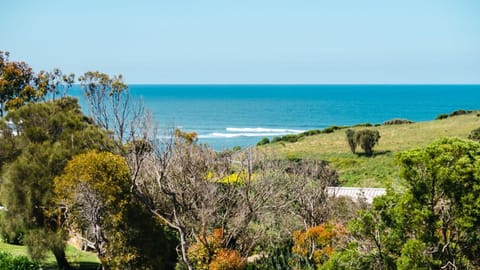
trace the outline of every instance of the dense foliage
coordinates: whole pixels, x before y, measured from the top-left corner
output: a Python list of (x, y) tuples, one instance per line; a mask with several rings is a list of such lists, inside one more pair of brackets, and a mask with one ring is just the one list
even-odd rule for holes
[[(34, 73), (26, 63), (9, 61), (8, 53), (0, 52), (0, 202), (7, 210), (1, 212), (1, 235), (6, 241), (27, 245), (32, 260), (41, 260), (47, 251), (52, 251), (60, 269), (71, 269), (64, 252), (67, 239), (76, 237), (92, 242), (104, 269), (420, 269), (480, 269), (480, 144), (474, 141), (479, 130), (472, 131), (471, 140), (445, 138), (425, 147), (398, 153), (396, 159), (406, 186), (399, 193), (390, 189), (385, 196), (377, 197), (371, 206), (361, 199), (355, 201), (330, 194), (327, 187), (338, 185), (338, 173), (325, 161), (296, 159), (280, 161), (252, 148), (234, 151), (216, 152), (206, 145), (197, 144), (197, 133), (174, 130), (162, 134), (143, 105), (132, 98), (121, 76), (111, 76), (98, 72), (87, 72), (79, 78), (89, 106), (90, 116), (84, 115), (75, 98), (65, 96), (74, 76), (65, 76), (59, 71)], [(352, 153), (359, 145), (369, 157), (380, 138), (379, 132), (372, 129), (356, 130), (347, 129), (345, 133)], [(38, 265), (27, 258), (16, 258), (0, 252), (0, 269), (37, 269)], [(343, 127), (334, 127), (275, 138), (271, 142), (285, 141), (294, 142), (306, 136), (332, 132)], [(391, 120), (384, 124), (403, 124), (407, 120)], [(457, 111), (451, 115), (460, 115), (468, 111)], [(259, 144), (271, 143), (267, 138)]]
[(373, 148), (378, 142), (380, 138), (380, 134), (377, 130), (367, 129), (360, 130), (356, 131), (348, 128), (345, 132), (347, 141), (349, 146), (352, 153), (356, 153), (356, 147), (359, 145), (364, 151), (366, 156), (372, 156), (373, 152)]
[(40, 270), (42, 269), (41, 265), (38, 264), (29, 260), (29, 258), (22, 256), (14, 256), (5, 252), (0, 252), (0, 269), (5, 269), (26, 270)]

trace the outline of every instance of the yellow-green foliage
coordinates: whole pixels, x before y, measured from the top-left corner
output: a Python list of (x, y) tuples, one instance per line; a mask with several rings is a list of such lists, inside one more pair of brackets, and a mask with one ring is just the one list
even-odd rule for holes
[[(210, 181), (212, 181), (224, 184), (244, 184), (248, 179), (248, 175), (246, 171), (242, 171), (240, 172), (236, 172), (223, 177), (221, 176), (217, 177), (213, 172), (209, 172), (207, 175), (206, 179)], [(255, 178), (255, 174), (251, 174), (250, 176), (250, 180), (254, 180)]]
[(219, 180), (220, 183), (229, 184), (244, 184), (247, 178), (247, 172), (245, 171), (241, 171), (243, 172), (235, 173), (231, 174), (224, 177)]
[[(79, 189), (85, 186), (92, 190), (96, 191), (96, 195), (100, 196), (104, 205), (115, 207), (123, 207), (128, 202), (125, 196), (129, 189), (129, 169), (123, 157), (106, 152), (99, 153), (94, 151), (75, 156), (67, 165), (63, 174), (59, 177), (55, 178), (55, 192), (59, 201), (69, 205), (75, 204)], [(119, 217), (111, 216), (113, 222)]]
[(102, 252), (100, 260), (111, 269), (121, 269), (133, 262), (137, 256), (135, 250), (127, 247), (128, 235), (124, 228), (128, 218), (127, 215), (128, 205), (130, 201), (129, 184), (129, 169), (123, 157), (106, 152), (91, 151), (74, 157), (66, 166), (63, 174), (55, 179), (55, 191), (58, 201), (66, 206), (68, 210), (67, 215), (79, 226), (95, 226), (101, 229), (106, 241), (102, 239), (96, 239), (102, 241), (101, 245)]

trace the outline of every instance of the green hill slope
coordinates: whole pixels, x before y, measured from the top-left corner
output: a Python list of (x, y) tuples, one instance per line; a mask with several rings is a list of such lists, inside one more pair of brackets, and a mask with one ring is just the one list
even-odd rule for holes
[[(425, 146), (442, 137), (455, 137), (466, 138), (473, 129), (480, 127), (480, 117), (475, 113), (451, 117), (446, 119), (408, 124), (371, 127), (380, 131), (381, 137), (379, 143), (374, 149), (375, 157), (358, 156), (351, 153), (345, 138), (345, 130), (341, 129), (329, 134), (322, 134), (305, 137), (296, 143), (279, 142), (260, 147), (274, 156), (285, 158), (319, 159), (329, 161), (333, 167), (339, 171), (342, 185), (347, 186), (378, 187), (385, 187), (389, 185), (395, 188), (401, 188), (402, 182), (398, 175), (398, 169), (394, 163), (394, 157), (396, 152), (413, 148)], [(354, 130), (364, 129), (366, 127), (359, 127)]]

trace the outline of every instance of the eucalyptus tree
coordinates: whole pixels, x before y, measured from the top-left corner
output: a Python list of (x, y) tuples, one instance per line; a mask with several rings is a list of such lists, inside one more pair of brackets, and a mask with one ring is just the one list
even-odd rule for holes
[(58, 208), (54, 200), (54, 178), (62, 173), (65, 166), (70, 158), (79, 153), (92, 149), (104, 149), (107, 139), (105, 133), (92, 124), (82, 113), (76, 99), (67, 97), (58, 100), (35, 103), (30, 103), (16, 110), (9, 112), (7, 119), (11, 120), (17, 134), (12, 138), (15, 142), (15, 155), (2, 167), (1, 200), (8, 210), (3, 220), (7, 224), (1, 224), (11, 230), (21, 230), (25, 231), (24, 243), (28, 246), (30, 253), (34, 259), (41, 259), (49, 249), (53, 251), (60, 269), (69, 269), (64, 250), (67, 235), (65, 221), (62, 210)]

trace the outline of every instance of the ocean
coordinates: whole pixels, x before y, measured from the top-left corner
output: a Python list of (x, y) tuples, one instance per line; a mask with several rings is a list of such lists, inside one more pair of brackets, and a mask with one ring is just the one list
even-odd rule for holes
[(454, 111), (459, 109), (472, 110), (480, 110), (480, 85), (139, 85), (129, 85), (132, 95), (142, 98), (146, 106), (150, 109), (162, 128), (180, 128), (185, 131), (197, 131), (199, 143), (206, 143), (218, 150), (228, 149), (238, 146), (244, 147), (255, 144), (264, 137), (270, 138), (287, 134), (292, 134), (314, 129), (321, 129), (334, 125), (340, 126), (364, 123), (377, 124), (395, 118), (407, 119), (413, 121), (433, 120), (437, 115)]

